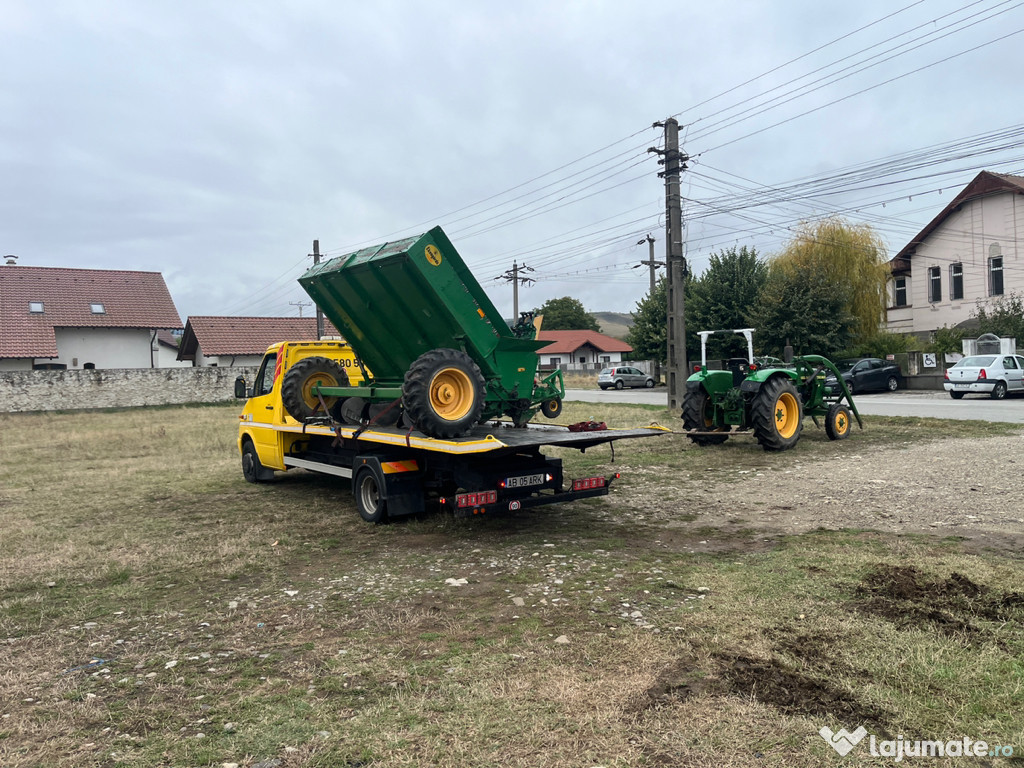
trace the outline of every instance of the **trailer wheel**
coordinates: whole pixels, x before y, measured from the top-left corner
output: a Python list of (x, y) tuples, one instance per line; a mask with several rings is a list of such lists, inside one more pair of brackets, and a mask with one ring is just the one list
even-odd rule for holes
[(788, 378), (776, 377), (765, 382), (754, 399), (751, 409), (751, 422), (756, 439), (766, 451), (780, 451), (792, 448), (799, 439), (802, 427), (803, 413), (799, 395), (793, 383)]
[(485, 382), (477, 364), (464, 352), (451, 349), (435, 349), (422, 354), (410, 367), (405, 376), (403, 386), (403, 401), (406, 412), (420, 431), (431, 437), (444, 439), (461, 436), (479, 421), (484, 405), (483, 395)]
[(851, 428), (851, 412), (849, 408), (843, 404), (839, 403), (835, 403), (829, 407), (826, 417), (825, 429), (827, 437), (831, 440), (842, 440), (849, 436)]
[[(714, 426), (712, 401), (704, 389), (686, 392), (682, 410), (682, 419), (686, 430), (712, 430)], [(719, 445), (723, 443), (728, 439), (728, 435), (716, 435), (709, 432), (709, 434), (691, 434), (687, 435), (694, 443), (700, 446)]]
[(264, 468), (261, 463), (254, 445), (251, 440), (246, 438), (243, 446), (241, 459), (243, 475), (246, 481), (250, 483), (259, 483), (272, 479), (274, 474), (273, 470)]
[(387, 518), (387, 501), (383, 491), (383, 482), (376, 469), (369, 465), (363, 465), (353, 479), (353, 492), (357, 509), (363, 520), (372, 523), (381, 523)]
[[(312, 415), (319, 405), (319, 400), (312, 390), (317, 386), (348, 386), (348, 377), (343, 368), (336, 362), (324, 357), (308, 357), (295, 363), (284, 376), (281, 387), (282, 402), (289, 415), (300, 423)], [(324, 401), (329, 410), (338, 398), (332, 397), (324, 397)]]
[(541, 403), (541, 410), (544, 416), (550, 419), (555, 419), (562, 413), (562, 400), (557, 397), (553, 397), (546, 400)]

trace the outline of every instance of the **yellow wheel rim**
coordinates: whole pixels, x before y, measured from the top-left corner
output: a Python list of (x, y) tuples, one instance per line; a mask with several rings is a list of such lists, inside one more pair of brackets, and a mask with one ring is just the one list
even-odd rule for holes
[(844, 435), (849, 429), (850, 425), (846, 412), (840, 411), (834, 416), (834, 430), (837, 435)]
[(797, 399), (791, 392), (784, 392), (779, 397), (775, 405), (774, 414), (776, 428), (779, 435), (786, 440), (796, 433), (800, 421), (799, 404)]
[(430, 382), (429, 391), (430, 407), (440, 417), (449, 421), (457, 421), (464, 417), (471, 412), (474, 400), (474, 389), (472, 381), (468, 374), (457, 368), (446, 368), (439, 371)]
[[(303, 382), (302, 393), (302, 397), (305, 402), (312, 407), (319, 404), (319, 400), (313, 389), (318, 386), (337, 386), (337, 381), (331, 376), (327, 374), (319, 373), (311, 376)], [(324, 400), (330, 406), (336, 398), (324, 396)]]

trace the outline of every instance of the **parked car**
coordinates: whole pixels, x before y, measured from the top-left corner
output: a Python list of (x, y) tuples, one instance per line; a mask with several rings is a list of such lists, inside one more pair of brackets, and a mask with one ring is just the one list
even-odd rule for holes
[[(894, 362), (875, 358), (851, 359), (837, 361), (836, 366), (851, 393), (861, 393), (873, 391), (896, 391), (904, 385), (903, 376), (898, 365)], [(831, 373), (826, 376), (826, 386), (836, 386), (838, 379)]]
[(602, 369), (598, 377), (598, 384), (602, 390), (612, 387), (619, 389), (626, 387), (645, 387), (650, 388), (655, 385), (655, 379), (639, 369), (629, 366), (616, 366)]
[(1024, 356), (991, 354), (971, 356), (963, 358), (945, 372), (943, 386), (953, 399), (961, 399), (965, 394), (974, 393), (987, 394), (993, 399), (1002, 399), (1009, 393), (1018, 393), (1024, 391)]

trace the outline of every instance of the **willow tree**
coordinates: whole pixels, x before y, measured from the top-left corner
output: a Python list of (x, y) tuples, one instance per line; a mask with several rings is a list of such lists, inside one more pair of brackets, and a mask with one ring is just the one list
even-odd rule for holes
[(887, 255), (884, 243), (871, 227), (865, 224), (851, 224), (837, 216), (813, 222), (805, 222), (800, 225), (795, 238), (771, 261), (770, 270), (784, 270), (792, 280), (821, 278), (843, 298), (844, 314), (852, 318), (853, 343), (858, 344), (876, 336), (885, 317), (886, 303)]

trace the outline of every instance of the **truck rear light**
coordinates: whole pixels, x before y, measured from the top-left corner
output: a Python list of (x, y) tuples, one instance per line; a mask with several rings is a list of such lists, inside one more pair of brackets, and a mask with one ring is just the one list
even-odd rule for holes
[(497, 495), (496, 491), (487, 491), (485, 492), (459, 494), (456, 498), (457, 507), (462, 508), (477, 507), (483, 505), (496, 503), (497, 499)]
[(573, 491), (586, 490), (605, 487), (606, 483), (605, 477), (601, 476), (578, 479), (573, 481)]

